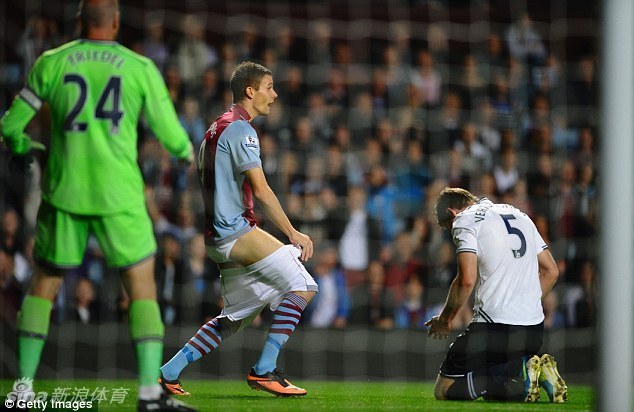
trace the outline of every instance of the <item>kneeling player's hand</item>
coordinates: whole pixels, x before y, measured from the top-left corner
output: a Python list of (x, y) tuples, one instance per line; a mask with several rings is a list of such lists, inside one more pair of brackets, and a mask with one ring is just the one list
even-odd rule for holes
[(448, 337), (451, 327), (449, 323), (439, 317), (441, 316), (439, 315), (433, 317), (424, 324), (430, 328), (427, 335), (433, 339), (445, 339)]

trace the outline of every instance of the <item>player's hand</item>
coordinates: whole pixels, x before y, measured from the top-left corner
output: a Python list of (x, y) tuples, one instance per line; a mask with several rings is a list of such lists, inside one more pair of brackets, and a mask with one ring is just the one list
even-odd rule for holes
[(37, 141), (32, 140), (30, 136), (24, 133), (20, 137), (14, 140), (10, 140), (0, 137), (0, 142), (4, 143), (10, 150), (15, 156), (24, 156), (34, 151), (45, 151), (46, 149), (45, 145)]
[(31, 140), (30, 144), (29, 151), (46, 151), (46, 146), (43, 144), (39, 142), (32, 140)]
[(424, 324), (430, 328), (427, 335), (433, 339), (446, 339), (448, 336), (451, 329), (449, 322), (441, 319), (439, 315), (433, 317)]
[(188, 155), (186, 157), (182, 158), (179, 159), (179, 163), (184, 166), (188, 167), (193, 164), (195, 159), (194, 156), (194, 152), (193, 147), (190, 143), (189, 151)]
[(310, 237), (298, 231), (296, 231), (289, 237), (290, 243), (299, 248), (301, 252), (300, 259), (305, 262), (311, 258), (313, 254), (313, 243)]

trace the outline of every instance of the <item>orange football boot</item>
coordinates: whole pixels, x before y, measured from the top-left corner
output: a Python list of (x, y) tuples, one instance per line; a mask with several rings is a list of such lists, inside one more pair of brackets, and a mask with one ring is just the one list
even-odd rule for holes
[(268, 392), (278, 396), (286, 397), (295, 396), (302, 396), (306, 395), (307, 391), (294, 385), (287, 380), (283, 371), (278, 369), (258, 376), (252, 368), (247, 377), (247, 382), (251, 388)]
[(158, 382), (161, 386), (166, 394), (171, 395), (183, 396), (187, 396), (192, 395), (183, 389), (179, 380), (173, 380), (171, 381), (164, 378), (162, 372), (159, 378)]

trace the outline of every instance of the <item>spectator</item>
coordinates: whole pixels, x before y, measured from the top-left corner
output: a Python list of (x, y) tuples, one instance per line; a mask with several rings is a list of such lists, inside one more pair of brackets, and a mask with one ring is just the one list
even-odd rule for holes
[(446, 70), (446, 66), (449, 62), (449, 56), (450, 52), (449, 45), (449, 35), (447, 32), (446, 26), (438, 22), (431, 22), (428, 26), (426, 35), (427, 39), (427, 46), (435, 62), (441, 67), (443, 72)]
[(182, 100), (186, 94), (185, 85), (182, 79), (181, 73), (177, 65), (173, 64), (170, 64), (166, 66), (164, 75), (167, 88), (171, 99), (177, 109), (179, 113), (181, 109)]
[(517, 162), (517, 153), (512, 149), (507, 149), (501, 153), (501, 162), (496, 165), (493, 170), (493, 174), (498, 193), (503, 193), (512, 189), (517, 183), (520, 177)]
[(499, 75), (505, 75), (508, 70), (508, 57), (507, 50), (499, 33), (493, 32), (487, 36), (484, 49), (479, 55), (477, 59), (482, 63), (485, 78), (492, 79)]
[(197, 233), (188, 240), (186, 247), (186, 252), (184, 262), (184, 278), (187, 282), (184, 284), (182, 321), (197, 323), (209, 317), (213, 318), (218, 315), (223, 306), (223, 302), (220, 293), (221, 285), (218, 268), (208, 257), (205, 249), (204, 238), (201, 233)]
[(410, 217), (416, 215), (419, 210), (420, 204), (424, 202), (426, 186), (431, 182), (432, 177), (423, 152), (423, 144), (417, 140), (410, 140), (407, 144), (404, 150), (404, 154), (405, 158), (399, 156), (398, 163), (393, 167), (396, 186), (399, 193), (399, 210), (403, 216)]
[(377, 115), (374, 110), (373, 103), (373, 96), (368, 91), (361, 91), (354, 97), (352, 106), (349, 109), (349, 114), (346, 125), (340, 127), (347, 129), (351, 135), (351, 140), (352, 148), (357, 149), (361, 148), (366, 140), (367, 136), (371, 134), (372, 126), (375, 124)]
[(598, 163), (597, 146), (594, 132), (590, 126), (584, 126), (578, 129), (579, 135), (578, 139), (579, 143), (577, 149), (572, 153), (572, 157), (577, 167), (588, 165), (592, 166), (594, 170), (598, 170)]
[(11, 208), (7, 208), (2, 212), (0, 222), (1, 225), (0, 230), (0, 244), (12, 255), (14, 255), (23, 249), (23, 242), (22, 238), (20, 217), (15, 210)]
[(279, 95), (278, 99), (285, 105), (285, 111), (288, 111), (287, 118), (288, 124), (295, 124), (299, 118), (306, 115), (307, 103), (307, 92), (304, 81), (304, 75), (300, 67), (296, 65), (291, 65), (286, 70), (286, 72), (279, 83)]
[(43, 16), (38, 15), (34, 15), (28, 19), (27, 26), (22, 34), (17, 46), (17, 51), (23, 60), (22, 69), (24, 73), (28, 72), (37, 58), (45, 51), (57, 46), (63, 41), (58, 31), (57, 23), (53, 20)]
[(403, 54), (395, 45), (390, 43), (383, 49), (383, 66), (385, 69), (386, 78), (388, 89), (388, 99), (389, 103), (387, 116), (393, 117), (393, 112), (397, 111), (397, 109), (406, 104), (407, 98), (407, 89), (409, 72), (408, 65), (402, 60), (409, 60)]
[(374, 118), (382, 118), (388, 115), (389, 98), (388, 79), (386, 70), (381, 67), (374, 67), (372, 74), (372, 78), (370, 86), (374, 116)]
[(325, 86), (321, 91), (321, 94), (333, 117), (337, 118), (343, 115), (343, 110), (349, 107), (349, 91), (346, 77), (343, 71), (337, 67), (333, 67), (329, 72), (327, 84)]
[(483, 173), (480, 177), (475, 186), (473, 193), (480, 198), (482, 197), (486, 197), (493, 202), (497, 202), (498, 194), (499, 193), (497, 189), (496, 180), (493, 173), (489, 172), (490, 173)]
[(509, 81), (506, 76), (496, 75), (489, 87), (489, 93), (488, 98), (492, 105), (496, 115), (496, 123), (501, 127), (512, 127), (515, 121), (514, 116), (514, 112), (515, 108), (509, 84)]
[(598, 234), (598, 219), (597, 215), (598, 203), (598, 196), (594, 178), (594, 170), (591, 164), (587, 164), (577, 168), (577, 181), (575, 187), (576, 220), (575, 227), (575, 239), (579, 256), (596, 257), (596, 251), (594, 246), (594, 241)]
[(506, 35), (506, 39), (511, 56), (517, 59), (521, 62), (530, 66), (540, 65), (546, 57), (546, 49), (542, 37), (535, 28), (533, 21), (528, 13), (525, 13), (515, 22), (511, 25)]
[(390, 291), (385, 288), (385, 270), (381, 262), (374, 260), (369, 265), (367, 271), (367, 282), (361, 286), (351, 291), (351, 302), (350, 323), (367, 326), (380, 329), (391, 329), (394, 325), (394, 313), (396, 305), (396, 301), (394, 296)]
[(333, 190), (338, 199), (345, 199), (348, 193), (348, 188), (349, 184), (347, 175), (346, 174), (346, 157), (338, 145), (332, 144), (328, 146), (326, 154), (326, 172), (326, 181), (329, 188)]
[(310, 86), (318, 86), (326, 82), (326, 76), (332, 63), (332, 25), (325, 19), (318, 19), (309, 22), (309, 30), (311, 34), (309, 38), (314, 39), (307, 49), (307, 58), (308, 62), (307, 71), (307, 81)]
[(368, 198), (366, 207), (368, 212), (371, 217), (378, 220), (381, 230), (381, 239), (385, 244), (390, 243), (403, 228), (403, 221), (396, 215), (396, 191), (393, 185), (389, 182), (386, 169), (381, 166), (374, 166), (370, 172), (368, 178)]
[(298, 118), (293, 127), (291, 141), (294, 143), (289, 147), (289, 151), (293, 152), (300, 165), (306, 165), (309, 159), (316, 153), (320, 153), (325, 146), (323, 141), (319, 141), (314, 132), (311, 120), (306, 116)]
[(448, 241), (442, 241), (429, 252), (434, 257), (430, 262), (428, 269), (424, 273), (423, 278), (423, 282), (425, 293), (425, 300), (430, 306), (442, 305), (447, 291), (451, 282), (455, 275), (457, 270), (455, 263), (454, 249), (452, 243)]
[(433, 108), (439, 104), (441, 97), (442, 78), (440, 73), (436, 67), (435, 68), (433, 57), (429, 50), (424, 49), (418, 52), (416, 70), (412, 72), (411, 79), (412, 84), (414, 85), (421, 94), (424, 106)]
[[(285, 62), (302, 64), (306, 63), (308, 50), (307, 51), (306, 43), (298, 37), (291, 25), (283, 24), (278, 27), (276, 32), (272, 37), (276, 53), (281, 61)], [(311, 47), (315, 45), (311, 41)], [(266, 67), (273, 69), (267, 65)], [(267, 62), (263, 59), (266, 64)]]
[(563, 238), (572, 248), (572, 243), (576, 235), (576, 227), (577, 223), (576, 218), (576, 201), (575, 194), (576, 170), (571, 160), (565, 160), (562, 164), (559, 171), (559, 177), (556, 183), (555, 195), (553, 204), (554, 208), (552, 212), (551, 217), (555, 224), (555, 229), (558, 237)]
[(595, 265), (591, 260), (583, 260), (579, 266), (579, 281), (572, 283), (567, 289), (566, 294), (567, 316), (568, 326), (573, 327), (591, 327), (596, 325), (597, 317), (597, 299), (598, 295), (596, 282), (597, 276)]
[(547, 296), (543, 298), (542, 303), (545, 318), (544, 321), (544, 330), (556, 330), (560, 329), (564, 327), (566, 323), (565, 314), (559, 306), (559, 299), (557, 291), (553, 290)]
[(492, 105), (488, 99), (484, 99), (477, 105), (477, 122), (478, 134), (480, 137), (484, 146), (492, 153), (496, 153), (500, 150), (502, 143), (502, 134), (498, 128), (495, 119), (495, 112)]
[(462, 158), (462, 168), (464, 172), (472, 178), (477, 178), (483, 173), (491, 171), (492, 167), (492, 156), (490, 151), (478, 140), (477, 129), (474, 123), (468, 122), (461, 128), (460, 139), (455, 142), (455, 148)]
[(153, 61), (161, 72), (164, 72), (165, 67), (170, 56), (170, 52), (164, 39), (164, 26), (162, 18), (148, 14), (146, 17), (146, 27), (145, 36), (141, 44), (141, 53)]
[(411, 277), (416, 277), (420, 275), (422, 271), (422, 264), (414, 254), (416, 246), (409, 232), (401, 232), (395, 238), (390, 251), (391, 256), (385, 265), (385, 286), (394, 296), (398, 303), (405, 297), (405, 287)]
[(426, 152), (431, 153), (442, 153), (452, 148), (460, 136), (461, 125), (464, 124), (463, 102), (460, 96), (456, 91), (449, 90), (443, 97), (443, 101), (442, 106), (431, 114), (430, 125), (430, 133)]
[(553, 92), (559, 85), (561, 73), (561, 69), (560, 64), (556, 56), (551, 52), (549, 52), (546, 57), (543, 64), (532, 69), (531, 75), (532, 87), (538, 92), (552, 96)]
[(465, 106), (470, 110), (476, 109), (479, 103), (486, 96), (486, 87), (487, 85), (480, 66), (472, 53), (468, 53), (463, 57), (462, 72), (459, 81), (460, 87), (464, 90), (467, 97), (466, 104)]
[(596, 68), (597, 64), (595, 56), (589, 55), (582, 56), (577, 65), (577, 70), (573, 72), (569, 82), (567, 103), (573, 114), (572, 119), (573, 122), (588, 124), (592, 126), (597, 126), (598, 117), (596, 110), (599, 100), (599, 89), (597, 72)]
[(203, 119), (200, 114), (200, 108), (199, 103), (195, 98), (187, 96), (183, 99), (182, 106), (179, 117), (179, 120), (181, 124), (186, 131), (190, 139), (194, 145), (195, 150), (197, 151), (207, 129), (207, 127)]
[(313, 130), (315, 134), (315, 139), (319, 141), (323, 148), (332, 135), (332, 130), (331, 126), (334, 118), (342, 117), (344, 107), (347, 107), (347, 103), (344, 105), (328, 102), (323, 93), (311, 93), (308, 97), (307, 110), (307, 117), (310, 119)]
[(353, 288), (361, 285), (365, 279), (365, 272), (368, 266), (368, 263), (372, 256), (377, 256), (379, 252), (380, 246), (378, 243), (379, 235), (379, 223), (367, 213), (365, 206), (366, 202), (366, 195), (365, 190), (361, 187), (357, 186), (351, 188), (347, 200), (347, 215), (339, 245), (339, 252), (341, 263), (346, 279), (346, 283), (349, 288)]
[(187, 91), (190, 92), (196, 89), (206, 69), (215, 66), (218, 62), (218, 58), (217, 51), (206, 42), (204, 36), (205, 32), (203, 23), (197, 15), (189, 14), (184, 16), (181, 27), (184, 36), (178, 46), (176, 57), (179, 72)]
[(73, 319), (83, 324), (95, 324), (99, 323), (99, 311), (98, 302), (95, 297), (95, 291), (92, 282), (86, 278), (79, 278), (76, 284), (75, 297), (74, 314)]
[(248, 60), (258, 60), (261, 58), (259, 50), (260, 51), (265, 49), (258, 25), (252, 22), (248, 22), (244, 24), (237, 40), (235, 43), (235, 49), (237, 60), (240, 62)]
[(7, 249), (0, 245), (0, 322), (8, 324), (15, 328), (17, 316), (25, 291), (15, 277), (13, 272), (14, 266), (13, 257)]
[[(211, 124), (213, 120), (217, 117), (220, 112), (218, 108), (219, 103), (222, 99), (224, 91), (224, 86), (219, 77), (217, 69), (213, 67), (209, 67), (203, 72), (200, 88), (196, 90), (195, 97), (197, 99), (202, 118), (205, 124)], [(196, 137), (200, 140), (203, 137)]]
[(180, 322), (182, 314), (182, 306), (184, 301), (183, 286), (186, 280), (184, 264), (181, 258), (181, 251), (180, 244), (177, 238), (168, 232), (162, 235), (160, 250), (156, 260), (155, 276), (157, 284), (157, 288), (158, 300), (161, 310), (163, 321), (166, 325), (171, 325)]
[(345, 282), (345, 277), (338, 263), (337, 248), (332, 244), (326, 243), (321, 245), (321, 250), (315, 255), (316, 261), (313, 272), (320, 291), (314, 300), (310, 308), (310, 313), (308, 319), (309, 324), (314, 327), (323, 328), (333, 327), (340, 330), (346, 326), (349, 309), (349, 302), (348, 293)]
[(551, 204), (555, 192), (554, 183), (554, 174), (552, 157), (548, 154), (540, 154), (531, 162), (531, 166), (527, 174), (527, 183), (529, 196), (532, 200), (534, 213), (540, 215), (549, 216)]
[(424, 301), (424, 286), (418, 276), (410, 277), (405, 286), (405, 297), (397, 309), (395, 315), (395, 326), (399, 328), (414, 329), (427, 329), (425, 322), (431, 317), (431, 313), (435, 314), (440, 312), (443, 306), (439, 305), (429, 313)]

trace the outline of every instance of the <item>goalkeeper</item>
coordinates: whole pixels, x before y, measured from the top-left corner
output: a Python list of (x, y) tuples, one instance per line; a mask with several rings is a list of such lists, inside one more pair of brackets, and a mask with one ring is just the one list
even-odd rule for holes
[(152, 62), (116, 42), (120, 16), (117, 0), (84, 0), (79, 5), (78, 22), (81, 29), (81, 38), (43, 53), (32, 67), (26, 83), (0, 122), (0, 131), (4, 142), (17, 157), (45, 147), (26, 136), (24, 129), (44, 103), (49, 103), (51, 118), (51, 138), (47, 165), (42, 178), (42, 203), (38, 212), (34, 253), (37, 265), (31, 285), (18, 316), (18, 377), (34, 378), (49, 329), (49, 320), (53, 301), (61, 284), (64, 271), (81, 265), (89, 234), (97, 239), (109, 265), (120, 270), (122, 282), (131, 300), (129, 311), (130, 332), (137, 352), (139, 380), (138, 410), (194, 410), (164, 394), (157, 381), (162, 358), (164, 328), (157, 303), (154, 276), (154, 256), (157, 248), (152, 225), (145, 205), (144, 184), (137, 162), (137, 124), (142, 113), (153, 131), (165, 148), (178, 159), (193, 161), (192, 145), (179, 122), (160, 72)]

